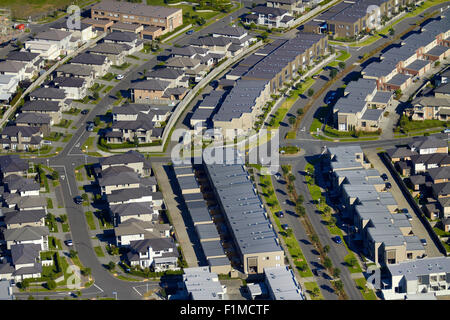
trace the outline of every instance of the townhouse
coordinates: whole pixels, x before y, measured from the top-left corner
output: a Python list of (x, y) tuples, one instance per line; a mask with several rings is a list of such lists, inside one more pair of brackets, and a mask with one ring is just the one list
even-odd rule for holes
[(31, 52), (32, 52), (41, 46), (44, 47), (57, 47), (53, 55), (44, 57), (49, 60), (54, 60), (60, 55), (66, 55), (74, 50), (74, 46), (71, 41), (72, 33), (67, 31), (51, 29), (46, 31), (41, 32), (34, 36), (33, 39), (25, 42), (25, 48)]
[(112, 65), (122, 65), (125, 61), (125, 57), (130, 54), (132, 47), (126, 44), (112, 43), (103, 42), (98, 44), (92, 48), (88, 50), (88, 54), (93, 54), (106, 56), (111, 62)]
[(185, 297), (190, 300), (226, 300), (226, 286), (222, 285), (221, 284), (218, 277), (216, 273), (212, 272), (209, 267), (194, 267), (192, 268), (184, 268), (183, 281), (183, 293)]
[(105, 36), (103, 39), (104, 44), (105, 43), (109, 43), (125, 45), (130, 47), (132, 49), (129, 49), (129, 54), (142, 50), (144, 42), (143, 41), (138, 39), (138, 37), (134, 34), (129, 32), (125, 32), (113, 31)]
[(50, 29), (64, 31), (72, 33), (71, 42), (77, 41), (86, 42), (94, 38), (97, 34), (92, 25), (82, 22), (82, 20), (80, 24), (72, 23), (66, 18), (61, 21), (54, 23), (50, 26)]
[(5, 61), (0, 61), (0, 74), (3, 75), (8, 75), (17, 77), (19, 81), (30, 79), (36, 74), (34, 69), (30, 67), (27, 67), (27, 63), (25, 62), (9, 60), (3, 60)]
[(409, 297), (416, 296), (420, 299), (425, 299), (428, 294), (433, 297), (450, 294), (450, 259), (447, 257), (436, 257), (421, 260), (397, 263), (388, 266), (387, 279), (387, 283), (381, 291), (385, 300), (398, 300), (409, 299)]
[(404, 114), (408, 116), (411, 120), (415, 121), (428, 120), (433, 120), (448, 121), (450, 114), (450, 86), (447, 84), (442, 84), (438, 87), (433, 89), (431, 93), (425, 95), (414, 99), (411, 103), (411, 107), (404, 110)]
[(16, 117), (15, 122), (16, 126), (21, 127), (30, 127), (37, 128), (44, 136), (48, 136), (50, 133), (50, 126), (53, 125), (52, 119), (49, 115), (34, 113), (21, 113)]
[(165, 68), (161, 68), (155, 69), (146, 74), (146, 79), (148, 80), (155, 79), (153, 80), (165, 81), (169, 82), (168, 88), (183, 87), (189, 87), (189, 77), (185, 75), (185, 71), (183, 69), (179, 68), (163, 67)]
[(347, 1), (339, 3), (327, 9), (313, 19), (305, 25), (305, 31), (321, 33), (327, 33), (338, 39), (353, 39), (358, 36), (372, 30), (380, 28), (383, 24), (383, 20), (388, 20), (397, 15), (403, 10), (405, 6), (412, 6), (417, 2), (414, 0), (360, 0), (358, 1)]
[(248, 173), (246, 169), (238, 155), (234, 154), (234, 159), (227, 159), (227, 164), (216, 164), (208, 160), (204, 161), (206, 174), (209, 180), (220, 209), (224, 216), (226, 225), (230, 235), (236, 248), (240, 263), (238, 264), (241, 271), (246, 274), (256, 274), (264, 272), (264, 268), (282, 266), (284, 265), (284, 252), (268, 218), (265, 210), (253, 184), (249, 178)]
[(101, 176), (103, 171), (111, 167), (118, 166), (126, 166), (132, 169), (133, 171), (142, 176), (151, 176), (152, 174), (151, 165), (149, 160), (145, 159), (144, 155), (134, 150), (131, 150), (123, 154), (119, 154), (107, 157), (99, 158), (99, 166), (94, 169), (97, 176)]
[(10, 175), (14, 175), (23, 176), (27, 175), (28, 169), (29, 167), (27, 162), (18, 155), (2, 155), (4, 156), (0, 156), (0, 168), (1, 178), (3, 179)]
[(16, 91), (19, 84), (19, 79), (17, 76), (13, 75), (0, 75), (0, 101), (2, 101), (9, 102), (12, 98)]
[(79, 65), (73, 64), (67, 63), (69, 64), (64, 64), (55, 70), (54, 77), (62, 77), (77, 78), (81, 78), (85, 80), (87, 87), (91, 87), (93, 84), (95, 76), (95, 71), (93, 67), (85, 65)]
[(270, 0), (266, 2), (266, 6), (269, 7), (276, 8), (280, 8), (286, 10), (290, 13), (292, 14), (296, 12), (303, 12), (304, 10), (304, 6), (302, 1), (300, 0)]
[(182, 10), (177, 8), (164, 7), (160, 6), (151, 6), (144, 4), (136, 3), (120, 2), (105, 0), (94, 5), (91, 9), (91, 18), (95, 20), (107, 20), (131, 24), (131, 23), (145, 26), (145, 29), (141, 33), (153, 38), (157, 35), (166, 33), (174, 30), (183, 24)]
[[(232, 269), (230, 260), (225, 251), (225, 245), (223, 235), (219, 234), (218, 228), (224, 229), (216, 224), (220, 222), (213, 217), (213, 211), (207, 205), (201, 192), (199, 183), (196, 177), (195, 171), (192, 165), (185, 165), (181, 164), (173, 167), (178, 184), (181, 190), (183, 200), (186, 207), (186, 212), (192, 220), (195, 228), (195, 235), (199, 238), (201, 250), (206, 259), (205, 263), (209, 265), (211, 272), (222, 274), (228, 274)], [(213, 218), (217, 222), (214, 224)]]
[(383, 187), (384, 183), (377, 170), (370, 169), (370, 164), (365, 161), (362, 149), (358, 146), (347, 146), (327, 148), (327, 165), (331, 168), (332, 176), (333, 195), (338, 199), (342, 208), (341, 212), (353, 221), (354, 233), (351, 240), (361, 245), (365, 256), (369, 258), (378, 265), (387, 265), (413, 259), (418, 259), (424, 256), (425, 250), (418, 237), (412, 234), (412, 228), (406, 216), (398, 211), (398, 205), (390, 192)]
[(64, 90), (67, 99), (80, 100), (84, 98), (87, 94), (88, 84), (84, 78), (78, 77), (56, 77), (51, 81), (51, 85), (56, 88)]

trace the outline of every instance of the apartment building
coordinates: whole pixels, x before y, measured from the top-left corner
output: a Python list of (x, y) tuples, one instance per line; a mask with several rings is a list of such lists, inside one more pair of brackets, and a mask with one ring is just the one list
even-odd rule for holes
[(450, 294), (450, 257), (437, 257), (435, 258), (428, 258), (420, 260), (403, 262), (387, 266), (388, 283), (382, 290), (383, 297), (387, 300), (399, 300), (408, 299), (409, 296), (417, 295), (419, 299), (424, 299), (427, 295), (438, 296)]
[(333, 194), (340, 201), (341, 211), (345, 217), (350, 218), (353, 222), (354, 233), (351, 237), (354, 242), (360, 244), (363, 249), (364, 255), (378, 265), (389, 265), (404, 261), (422, 258), (426, 252), (418, 237), (412, 234), (412, 227), (405, 214), (398, 212), (398, 205), (390, 192), (383, 187), (384, 183), (377, 170), (369, 169), (364, 160), (363, 152), (359, 146), (328, 147), (328, 164), (332, 171), (332, 178)]
[(264, 269), (264, 279), (268, 292), (270, 299), (275, 300), (304, 300), (304, 297), (301, 288), (294, 275), (293, 271), (286, 266), (280, 267), (273, 267)]
[(285, 256), (276, 234), (270, 222), (267, 217), (267, 213), (255, 188), (249, 177), (246, 169), (238, 155), (234, 155), (234, 160), (228, 158), (226, 164), (209, 164), (209, 159), (205, 165), (207, 175), (220, 208), (223, 214), (231, 237), (237, 249), (237, 254), (240, 261), (240, 268), (243, 273), (248, 274), (264, 273), (264, 268), (283, 266)]
[[(150, 33), (150, 37), (155, 31), (159, 34), (164, 34), (174, 30), (183, 24), (182, 9), (158, 6), (152, 6), (139, 3), (121, 2), (109, 0), (105, 0), (91, 7), (91, 18), (95, 20), (107, 20), (124, 23), (143, 25)], [(145, 33), (145, 28), (143, 32)]]

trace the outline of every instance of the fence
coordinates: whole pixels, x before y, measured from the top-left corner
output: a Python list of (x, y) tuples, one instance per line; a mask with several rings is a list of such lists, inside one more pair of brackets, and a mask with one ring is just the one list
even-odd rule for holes
[(437, 236), (429, 222), (426, 218), (422, 211), (412, 196), (403, 180), (397, 173), (395, 169), (390, 160), (384, 151), (381, 155), (381, 159), (388, 169), (394, 179), (398, 184), (403, 195), (422, 223), (424, 225), (430, 236), (440, 251), (445, 255), (447, 255), (447, 252), (438, 235)]

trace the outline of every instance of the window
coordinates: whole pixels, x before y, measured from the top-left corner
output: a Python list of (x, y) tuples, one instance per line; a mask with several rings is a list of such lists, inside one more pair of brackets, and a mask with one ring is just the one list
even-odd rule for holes
[(282, 258), (280, 256), (276, 256), (275, 259), (276, 260), (278, 261)]

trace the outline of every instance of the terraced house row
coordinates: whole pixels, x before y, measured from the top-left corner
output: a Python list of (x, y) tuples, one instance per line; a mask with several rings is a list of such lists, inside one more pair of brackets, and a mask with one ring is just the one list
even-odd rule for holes
[(374, 131), (379, 130), (383, 112), (392, 102), (392, 91), (402, 91), (429, 72), (435, 63), (444, 61), (450, 54), (450, 21), (448, 8), (440, 17), (424, 25), (419, 32), (413, 33), (402, 40), (400, 44), (389, 49), (381, 55), (379, 61), (372, 62), (361, 71), (363, 78), (349, 83), (345, 89), (345, 96), (338, 100), (334, 108), (334, 125), (340, 131), (360, 130), (365, 131)]
[(420, 1), (413, 0), (361, 0), (359, 1), (344, 1), (328, 9), (304, 25), (304, 30), (308, 32), (323, 33), (327, 33), (331, 35), (335, 38), (352, 38), (357, 36), (362, 32), (369, 31), (380, 27), (383, 19), (389, 19), (398, 14), (403, 7), (414, 5)]

